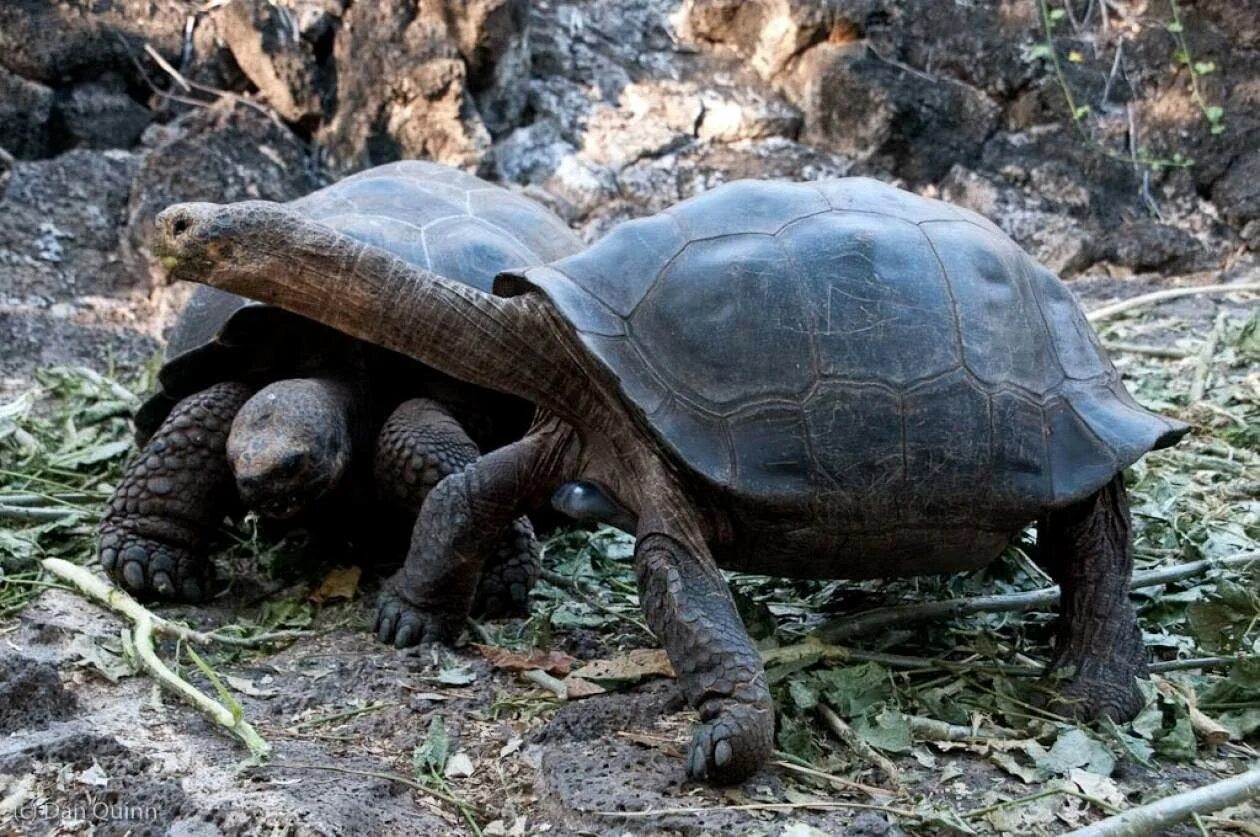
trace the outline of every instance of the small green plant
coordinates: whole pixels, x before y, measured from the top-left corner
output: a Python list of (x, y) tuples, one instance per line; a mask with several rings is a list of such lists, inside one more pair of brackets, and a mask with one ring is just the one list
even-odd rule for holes
[(1174, 61), (1186, 67), (1189, 71), (1192, 97), (1209, 125), (1210, 134), (1219, 135), (1225, 130), (1224, 119), (1224, 109), (1220, 106), (1208, 104), (1203, 94), (1200, 83), (1200, 77), (1208, 75), (1216, 71), (1216, 63), (1209, 61), (1195, 61), (1190, 52), (1185, 36), (1178, 3), (1174, 0), (1168, 0), (1173, 20), (1165, 27), (1173, 36), (1177, 45), (1174, 55)]
[[(1043, 37), (1025, 50), (1025, 59), (1031, 61), (1046, 60), (1061, 92), (1076, 131), (1088, 146), (1106, 157), (1158, 172), (1170, 168), (1186, 168), (1194, 165), (1194, 160), (1178, 152), (1166, 157), (1152, 156), (1145, 147), (1138, 146), (1126, 152), (1113, 149), (1101, 144), (1089, 129), (1088, 118), (1093, 111), (1090, 105), (1079, 100), (1069, 84), (1063, 68), (1063, 61), (1054, 42), (1054, 33), (1057, 26), (1068, 15), (1064, 8), (1052, 8), (1047, 0), (1037, 0)], [(1185, 40), (1184, 29), (1176, 0), (1169, 0), (1173, 18), (1166, 28), (1178, 42), (1174, 57), (1178, 64), (1184, 64), (1190, 72), (1192, 94), (1195, 102), (1202, 112), (1212, 134), (1220, 134), (1224, 129), (1224, 112), (1221, 107), (1209, 105), (1203, 95), (1199, 81), (1200, 77), (1214, 72), (1216, 68), (1214, 62), (1194, 61)], [(1073, 52), (1068, 55), (1070, 62), (1083, 60), (1078, 53)]]

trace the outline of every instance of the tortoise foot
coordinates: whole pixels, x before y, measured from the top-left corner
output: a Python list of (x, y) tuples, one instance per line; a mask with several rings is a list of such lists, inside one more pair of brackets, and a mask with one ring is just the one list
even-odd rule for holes
[(448, 617), (417, 606), (403, 598), (387, 583), (378, 598), (374, 629), (380, 642), (402, 648), (431, 643), (448, 643), (458, 635), (463, 620), (453, 620)]
[(121, 587), (139, 598), (169, 601), (198, 602), (206, 600), (211, 593), (214, 575), (213, 563), (204, 555), (122, 530), (107, 529), (102, 532), (99, 551), (101, 565), (110, 578)]
[(774, 719), (771, 709), (725, 699), (709, 701), (700, 708), (701, 722), (695, 729), (687, 761), (688, 778), (701, 779), (716, 784), (734, 784), (748, 778), (768, 759), (772, 751)]
[(1107, 718), (1119, 724), (1130, 720), (1140, 712), (1144, 704), (1144, 698), (1135, 681), (1142, 673), (1140, 666), (1117, 665), (1105, 668), (1062, 662), (1053, 666), (1051, 672), (1074, 669), (1073, 673), (1064, 679), (1048, 683), (1048, 688), (1055, 694), (1047, 703), (1047, 710), (1078, 721), (1095, 721)]

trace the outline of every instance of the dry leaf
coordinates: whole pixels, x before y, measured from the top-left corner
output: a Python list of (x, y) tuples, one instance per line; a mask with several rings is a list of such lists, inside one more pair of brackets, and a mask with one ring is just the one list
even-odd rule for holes
[(574, 672), (574, 676), (583, 679), (597, 681), (605, 685), (612, 684), (631, 684), (650, 677), (673, 677), (673, 671), (665, 651), (660, 649), (636, 649), (625, 654), (605, 660), (590, 661)]
[(519, 672), (531, 670), (541, 670), (553, 675), (563, 677), (569, 673), (576, 658), (559, 651), (545, 651), (534, 649), (527, 654), (495, 646), (478, 644), (474, 646), (488, 663), (497, 668)]
[(333, 569), (327, 574), (319, 586), (310, 596), (310, 600), (317, 605), (340, 599), (350, 600), (354, 597), (361, 574), (361, 569), (357, 566), (352, 566)]
[(562, 681), (566, 688), (566, 696), (568, 700), (574, 700), (608, 692), (605, 688), (593, 682), (581, 678), (571, 674)]

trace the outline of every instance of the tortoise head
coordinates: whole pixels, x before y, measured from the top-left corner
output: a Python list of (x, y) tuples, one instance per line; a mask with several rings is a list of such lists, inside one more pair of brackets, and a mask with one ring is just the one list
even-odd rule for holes
[(172, 206), (157, 215), (152, 249), (172, 280), (192, 280), (231, 290), (236, 277), (274, 274), (292, 261), (296, 247), (318, 251), (331, 246), (342, 236), (327, 227), (314, 223), (281, 204), (264, 201), (247, 201), (234, 204), (189, 203)]
[(349, 426), (347, 393), (343, 387), (325, 379), (290, 379), (272, 383), (250, 398), (236, 415), (227, 442), (227, 452), (240, 497), (247, 507), (270, 519), (289, 519), (309, 508), (339, 485), (350, 465), (353, 438)]

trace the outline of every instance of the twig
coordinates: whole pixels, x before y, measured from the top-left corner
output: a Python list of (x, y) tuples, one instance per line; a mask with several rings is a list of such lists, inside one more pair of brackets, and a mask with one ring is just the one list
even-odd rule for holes
[(462, 810), (467, 809), (480, 816), (485, 815), (483, 811), (459, 798), (420, 782), (392, 772), (361, 770), (330, 765), (277, 761), (269, 766), (293, 769), (322, 770), (385, 780), (399, 783), (456, 806)]
[(568, 688), (563, 682), (539, 669), (531, 669), (523, 672), (523, 677), (544, 689), (553, 693), (561, 700), (568, 700)]
[(769, 762), (775, 766), (830, 782), (841, 788), (861, 791), (873, 797), (884, 796), (901, 793), (899, 791), (886, 789), (853, 781), (837, 775), (820, 770), (788, 753), (776, 750), (773, 754), (776, 760)]
[(1079, 791), (1061, 787), (1051, 788), (1024, 796), (1006, 800), (961, 814), (963, 819), (967, 820), (986, 815), (1000, 809), (1026, 803), (1053, 796), (1064, 795), (1071, 796), (1093, 804), (1109, 814), (1118, 812), (1117, 808), (1101, 800)]
[(1196, 356), (1196, 367), (1195, 376), (1189, 392), (1188, 398), (1189, 404), (1195, 404), (1201, 401), (1205, 393), (1211, 370), (1211, 365), (1219, 343), (1224, 334), (1227, 316), (1225, 311), (1219, 311), (1214, 324)]
[(131, 620), (134, 624), (132, 641), (140, 664), (164, 687), (184, 700), (244, 743), (253, 757), (261, 761), (267, 759), (271, 748), (243, 717), (205, 695), (173, 672), (155, 655), (153, 637), (156, 623), (162, 621), (125, 592), (114, 587), (83, 568), (60, 559), (50, 558), (42, 562), (45, 569), (77, 587), (82, 593)]
[[(1010, 665), (1002, 663), (979, 663), (938, 659), (869, 651), (824, 643), (812, 637), (798, 643), (764, 651), (761, 656), (765, 666), (786, 666), (785, 671), (809, 666), (822, 661), (857, 662), (874, 662), (891, 668), (908, 669), (938, 669), (955, 672), (970, 672), (1029, 677), (1037, 677), (1044, 673), (1043, 667)], [(782, 678), (771, 677), (772, 684)]]
[(1260, 281), (1252, 283), (1229, 283), (1181, 288), (1167, 289), (1137, 296), (1104, 306), (1088, 313), (1087, 318), (1092, 324), (1112, 318), (1118, 314), (1135, 308), (1187, 296), (1224, 294), (1238, 292), (1260, 292)]
[(400, 701), (387, 701), (373, 704), (306, 720), (292, 725), (286, 729), (291, 732), (298, 732), (309, 728), (326, 724), (376, 711), (401, 705)]
[(1152, 663), (1148, 666), (1148, 672), (1152, 674), (1163, 673), (1174, 671), (1210, 668), (1227, 667), (1236, 663), (1241, 659), (1248, 659), (1245, 657), (1216, 656), (1218, 657), (1189, 658)]
[(860, 757), (876, 765), (886, 776), (889, 782), (895, 787), (900, 788), (899, 770), (893, 762), (860, 738), (854, 730), (829, 707), (823, 703), (819, 703), (816, 711), (827, 727)]
[(0, 521), (17, 522), (48, 522), (60, 520), (69, 520), (93, 516), (89, 511), (73, 508), (58, 508), (36, 507), (4, 504), (0, 506)]
[[(1053, 606), (1058, 602), (1061, 590), (1056, 586), (1021, 593), (945, 600), (874, 609), (828, 622), (815, 631), (814, 636), (825, 642), (837, 642), (894, 625), (944, 618), (952, 618), (979, 613), (1023, 612)], [(1220, 559), (1206, 559), (1133, 574), (1129, 589), (1154, 586), (1192, 577), (1210, 569), (1246, 565), (1260, 561), (1260, 550)]]
[(1070, 832), (1072, 837), (1138, 837), (1158, 832), (1194, 815), (1211, 813), (1260, 796), (1260, 768), (1254, 768), (1248, 772), (1195, 789), (1167, 797), (1154, 802), (1138, 806), (1082, 829)]
[(1183, 359), (1192, 356), (1192, 353), (1177, 348), (1120, 342), (1104, 341), (1104, 347), (1109, 351), (1126, 353), (1173, 359)]
[(952, 724), (935, 719), (921, 716), (907, 716), (912, 735), (916, 740), (950, 742), (972, 742), (990, 740), (1013, 740), (1025, 737), (1016, 731), (1000, 727), (986, 727), (982, 731), (964, 725)]
[(862, 803), (822, 800), (814, 802), (757, 803), (722, 806), (664, 808), (647, 809), (640, 811), (581, 811), (585, 813), (600, 816), (631, 819), (686, 815), (709, 815), (723, 811), (786, 811), (806, 809), (844, 809), (873, 810), (917, 821), (923, 820), (921, 815), (908, 809)]

